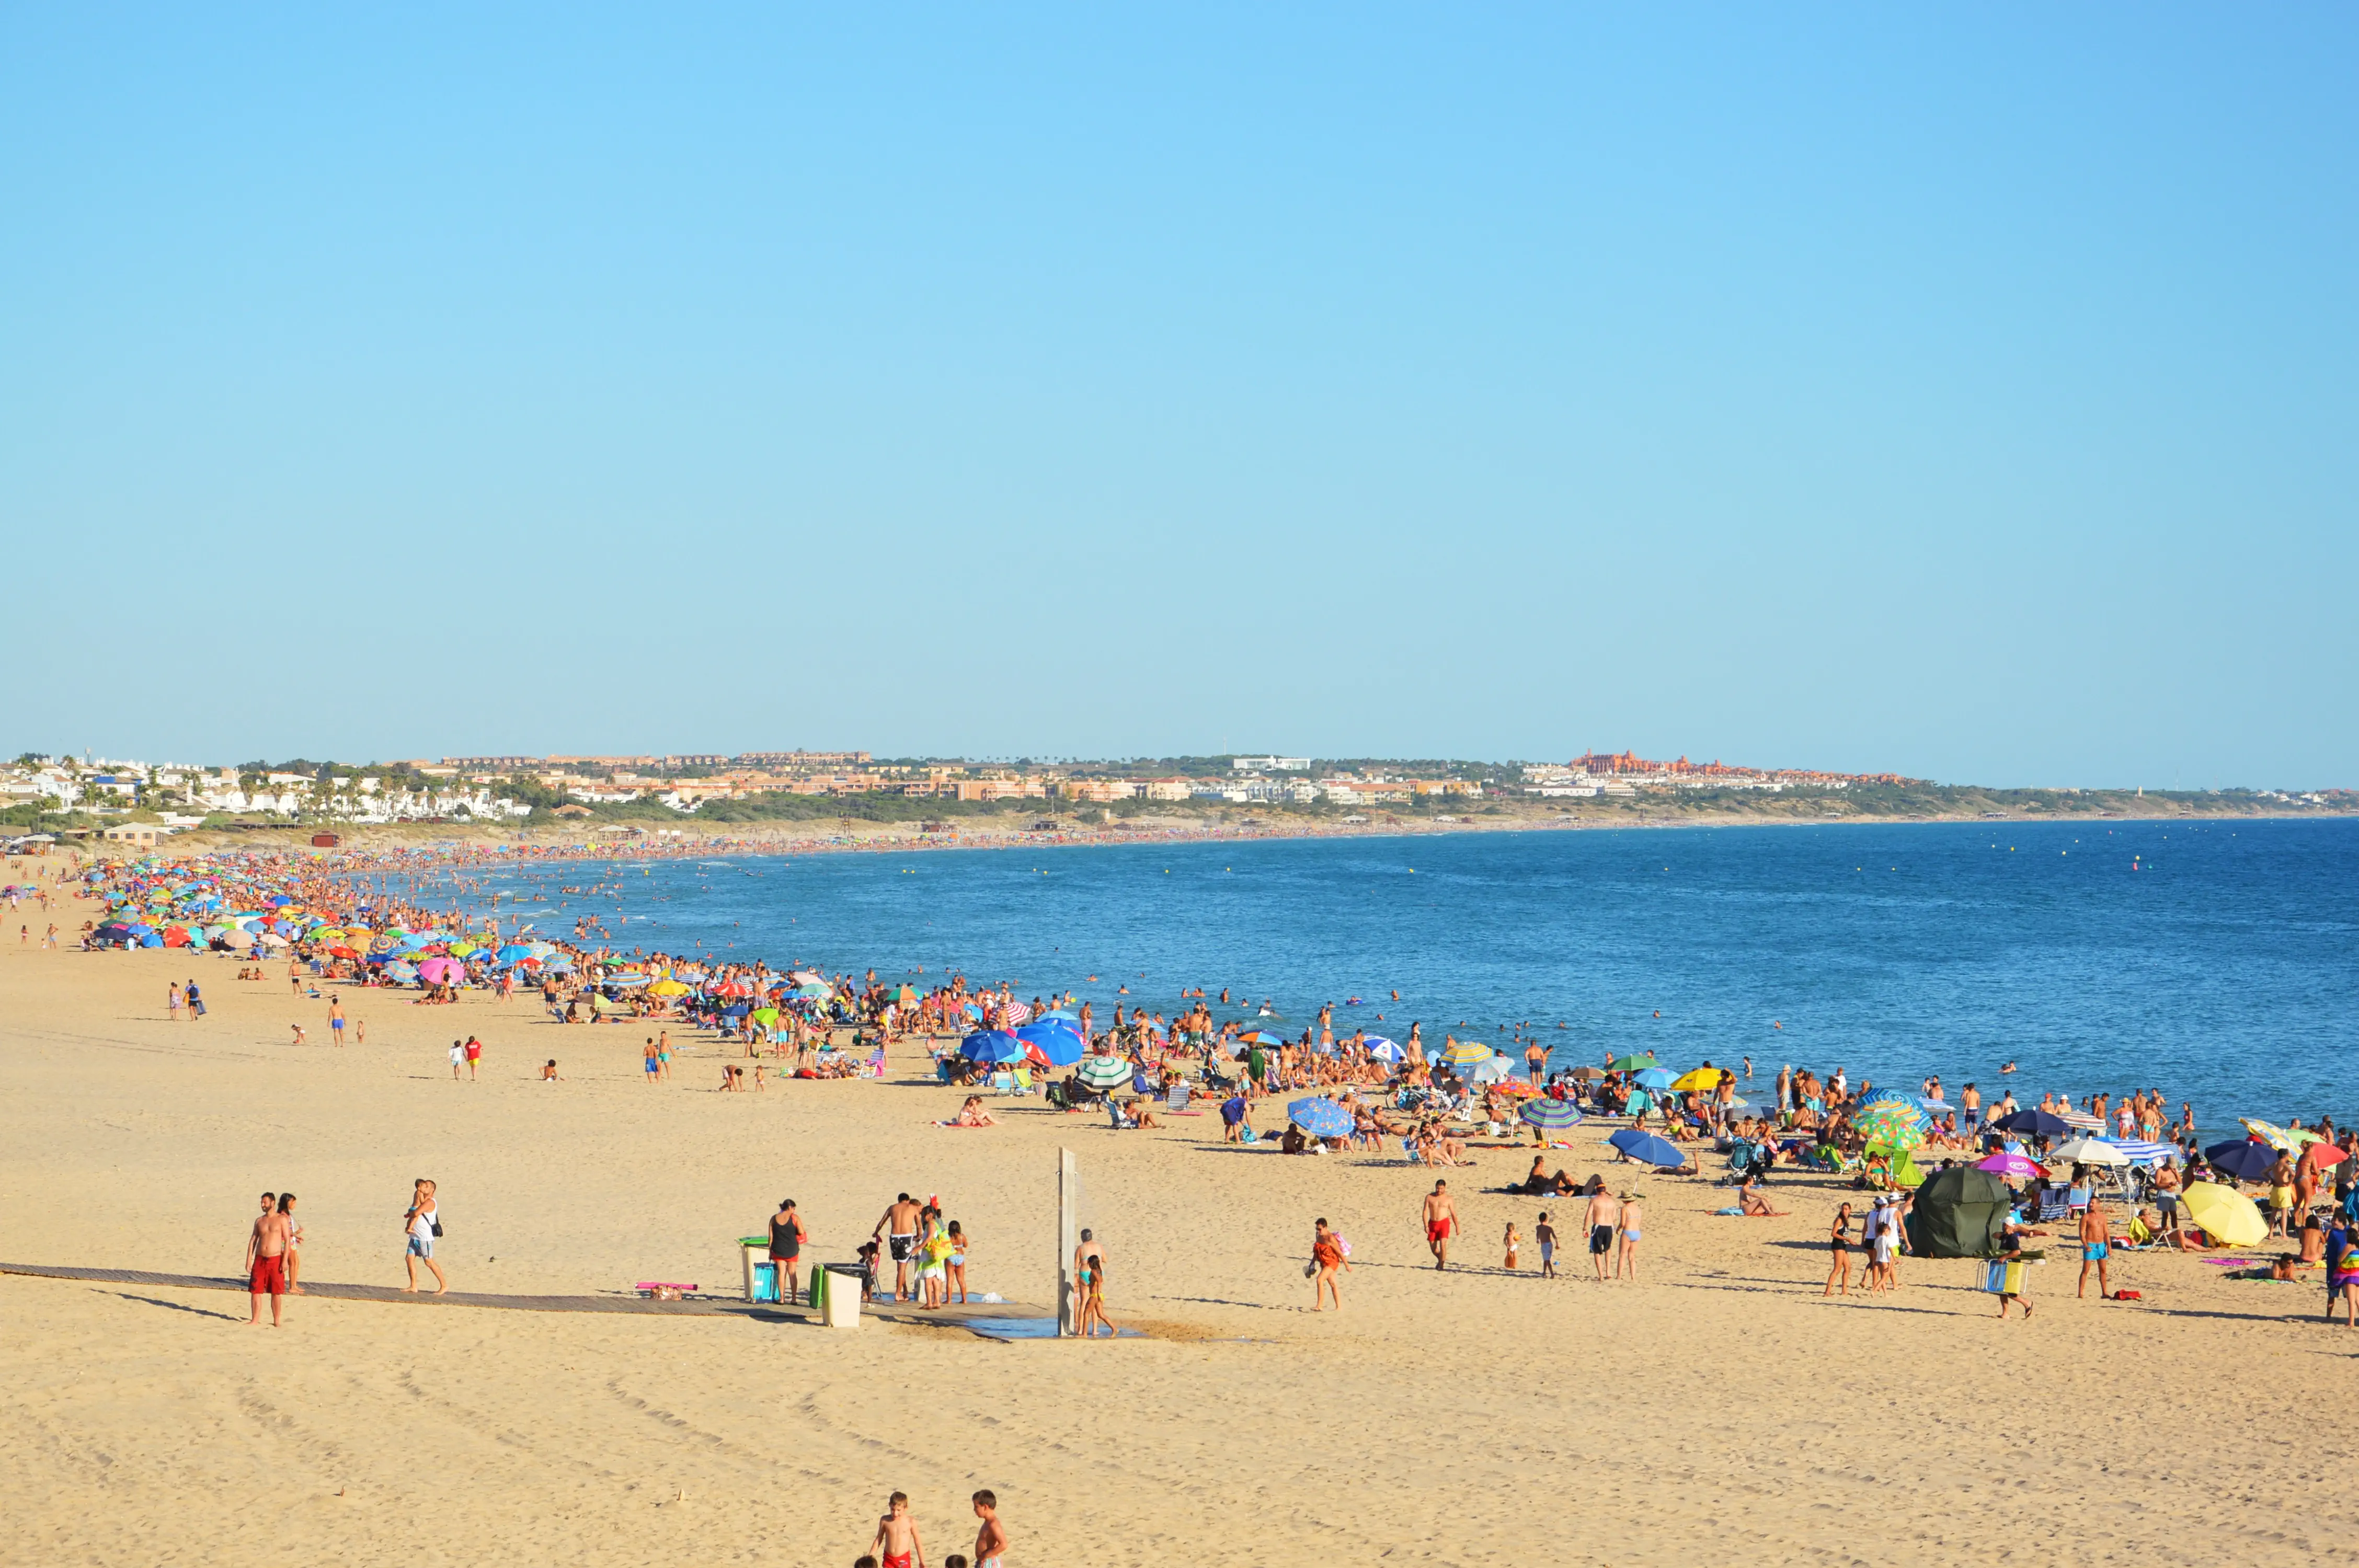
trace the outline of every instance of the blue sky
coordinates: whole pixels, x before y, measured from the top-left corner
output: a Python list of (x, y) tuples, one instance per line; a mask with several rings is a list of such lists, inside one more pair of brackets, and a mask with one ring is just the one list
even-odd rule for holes
[(860, 746), (888, 753), (1109, 755), (1221, 750), (1561, 759), (1591, 746), (1993, 783), (2359, 784), (2354, 694), (2359, 13), (2339, 6), (1466, 8), (1305, 6), (816, 12), (410, 6), (389, 12), (9, 7), (0, 29), (0, 538), (18, 569), (5, 745), (182, 759)]

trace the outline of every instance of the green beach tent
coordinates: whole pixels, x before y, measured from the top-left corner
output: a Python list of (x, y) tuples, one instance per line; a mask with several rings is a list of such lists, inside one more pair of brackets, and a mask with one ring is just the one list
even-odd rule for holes
[(1911, 1252), (1923, 1258), (1987, 1258), (2001, 1250), (2005, 1223), (2011, 1203), (2006, 1185), (1995, 1174), (1965, 1165), (1955, 1165), (1927, 1179), (1919, 1188), (1905, 1223)]

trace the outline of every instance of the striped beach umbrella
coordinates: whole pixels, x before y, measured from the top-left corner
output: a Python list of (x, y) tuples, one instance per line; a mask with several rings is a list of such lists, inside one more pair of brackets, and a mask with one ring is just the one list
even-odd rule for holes
[(1562, 1130), (1577, 1126), (1584, 1119), (1582, 1112), (1571, 1102), (1542, 1098), (1529, 1100), (1520, 1108), (1519, 1119), (1527, 1125), (1546, 1130)]
[(1093, 1088), (1103, 1090), (1117, 1087), (1129, 1081), (1134, 1072), (1132, 1065), (1125, 1058), (1108, 1055), (1092, 1055), (1082, 1060), (1076, 1070), (1076, 1076), (1082, 1083)]
[(1441, 1060), (1451, 1066), (1473, 1066), (1491, 1059), (1495, 1054), (1489, 1047), (1479, 1043), (1468, 1041), (1452, 1044), (1442, 1054)]

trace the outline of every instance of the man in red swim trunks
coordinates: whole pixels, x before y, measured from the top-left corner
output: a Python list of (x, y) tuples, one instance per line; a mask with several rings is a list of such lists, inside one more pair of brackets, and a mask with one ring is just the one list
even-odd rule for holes
[(246, 1257), (252, 1301), (251, 1326), (259, 1325), (262, 1299), (266, 1293), (270, 1297), (273, 1327), (281, 1325), (283, 1298), (287, 1292), (286, 1255), (292, 1229), (292, 1217), (277, 1211), (274, 1195), (263, 1195), (263, 1209), (250, 1233)]
[(1455, 1228), (1454, 1203), (1448, 1191), (1446, 1180), (1437, 1180), (1432, 1191), (1423, 1202), (1423, 1216), (1429, 1247), (1436, 1260), (1437, 1270), (1446, 1270), (1448, 1240)]

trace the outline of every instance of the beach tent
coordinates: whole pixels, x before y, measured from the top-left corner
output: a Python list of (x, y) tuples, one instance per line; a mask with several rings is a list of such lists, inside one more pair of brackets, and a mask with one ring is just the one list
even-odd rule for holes
[(1995, 1256), (2001, 1249), (2005, 1223), (2012, 1204), (2008, 1191), (1996, 1175), (1971, 1166), (1951, 1166), (1922, 1183), (1905, 1222), (1911, 1252), (1924, 1258), (1978, 1258)]

